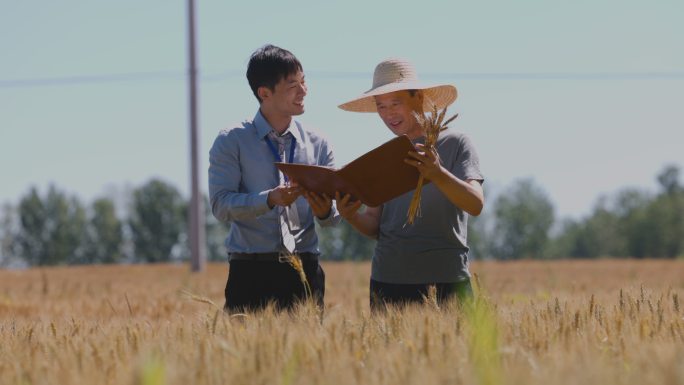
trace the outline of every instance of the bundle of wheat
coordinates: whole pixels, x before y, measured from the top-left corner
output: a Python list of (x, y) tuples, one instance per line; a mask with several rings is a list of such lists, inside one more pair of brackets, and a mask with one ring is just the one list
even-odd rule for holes
[[(434, 151), (436, 143), (440, 133), (448, 128), (448, 124), (458, 117), (458, 113), (443, 121), (446, 115), (447, 107), (439, 111), (435, 103), (431, 103), (432, 109), (430, 113), (421, 112), (421, 113), (413, 112), (414, 116), (424, 132), (425, 140), (425, 152)], [(420, 204), (422, 187), (424, 183), (424, 176), (421, 174), (418, 181), (416, 189), (411, 200), (407, 215), (407, 220), (406, 224), (413, 224), (416, 216), (420, 217)]]

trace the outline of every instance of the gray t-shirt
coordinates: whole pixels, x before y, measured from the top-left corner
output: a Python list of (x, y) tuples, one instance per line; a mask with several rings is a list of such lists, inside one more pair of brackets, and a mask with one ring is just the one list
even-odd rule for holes
[[(388, 202), (383, 205), (378, 238), (372, 262), (371, 279), (385, 283), (404, 284), (449, 283), (466, 280), (470, 276), (468, 268), (467, 223), (468, 214), (450, 202), (444, 194), (432, 183), (423, 186), (421, 201), (421, 216), (415, 219), (414, 224), (405, 226), (408, 208), (413, 195), (413, 190)], [(474, 147), (469, 138), (463, 134), (447, 130), (441, 133), (436, 146), (443, 166), (449, 170), (453, 175), (462, 180), (472, 179), (485, 181), (479, 169), (479, 160)], [(423, 137), (413, 143), (424, 143)]]

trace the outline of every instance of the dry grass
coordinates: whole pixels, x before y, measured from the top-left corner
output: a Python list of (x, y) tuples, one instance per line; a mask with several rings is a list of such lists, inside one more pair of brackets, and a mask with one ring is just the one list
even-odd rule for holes
[(472, 306), (422, 306), (371, 317), (368, 308), (368, 264), (326, 264), (326, 310), (322, 321), (309, 305), (293, 313), (274, 313), (271, 309), (255, 314), (226, 316), (220, 311), (227, 267), (216, 263), (203, 274), (191, 275), (186, 266), (122, 266), (37, 269), (25, 271), (0, 271), (0, 384), (414, 384), (453, 383), (486, 384), (684, 384), (684, 261), (551, 262), (476, 263), (473, 267), (482, 281), (483, 292)]

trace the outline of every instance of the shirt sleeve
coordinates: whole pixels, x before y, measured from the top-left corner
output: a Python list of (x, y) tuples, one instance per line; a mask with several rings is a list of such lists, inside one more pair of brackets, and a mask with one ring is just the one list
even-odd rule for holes
[(484, 178), (480, 170), (479, 157), (475, 148), (470, 138), (466, 135), (462, 135), (461, 138), (458, 153), (451, 171), (455, 176), (464, 181), (470, 179), (479, 181), (483, 184)]
[(221, 222), (244, 219), (248, 219), (260, 216), (270, 211), (267, 201), (269, 190), (251, 193), (240, 193), (239, 189), (241, 178), (241, 168), (239, 162), (239, 147), (237, 138), (232, 138), (229, 131), (219, 134), (210, 151), (209, 158), (210, 162), (208, 174), (210, 201), (213, 215)]
[[(326, 140), (322, 140), (321, 149), (319, 158), (318, 165), (323, 166), (330, 167), (334, 167), (334, 155), (331, 147)], [(333, 202), (330, 213), (327, 218), (321, 219), (315, 216), (316, 220), (320, 226), (325, 227), (335, 226), (341, 221), (341, 217), (338, 211), (337, 211), (335, 203)]]

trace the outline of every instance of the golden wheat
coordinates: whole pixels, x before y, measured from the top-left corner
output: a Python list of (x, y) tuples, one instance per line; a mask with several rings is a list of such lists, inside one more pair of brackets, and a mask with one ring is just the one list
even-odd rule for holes
[(292, 312), (278, 312), (273, 308), (234, 317), (220, 311), (228, 265), (212, 263), (205, 273), (193, 274), (180, 265), (82, 267), (0, 271), (0, 384), (295, 384), (402, 384), (453, 383), (492, 384), (574, 384), (578, 383), (641, 384), (684, 384), (684, 313), (680, 301), (684, 288), (684, 261), (598, 261), (475, 263), (477, 300), (464, 306), (448, 303), (438, 307), (422, 304), (371, 315), (368, 304), (368, 263), (326, 263), (326, 310), (323, 318), (304, 303)]
[(296, 254), (284, 254), (279, 257), (279, 262), (288, 264), (297, 272), (301, 282), (305, 290), (305, 299), (309, 299), (312, 298), (312, 292), (306, 276), (301, 258)]
[[(428, 113), (423, 112), (419, 113), (415, 112), (413, 114), (416, 120), (420, 126), (425, 136), (425, 152), (433, 152), (440, 133), (448, 128), (448, 124), (457, 118), (458, 114), (453, 115), (448, 120), (444, 121), (446, 115), (447, 107), (440, 111), (434, 103), (428, 103), (432, 106), (432, 110)], [(422, 187), (424, 183), (424, 178), (421, 173), (408, 210), (406, 224), (413, 224), (416, 217), (420, 217), (421, 213), (420, 206)]]

